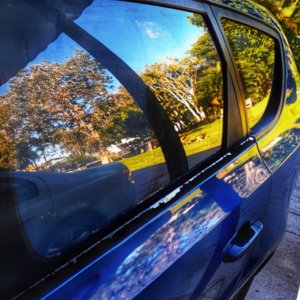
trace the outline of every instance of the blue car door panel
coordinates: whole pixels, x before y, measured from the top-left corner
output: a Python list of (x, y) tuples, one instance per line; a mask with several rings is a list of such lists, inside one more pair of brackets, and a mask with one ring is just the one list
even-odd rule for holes
[[(217, 165), (219, 170), (201, 183), (195, 184), (201, 173), (184, 185), (195, 186), (186, 193), (181, 192), (186, 186), (179, 187), (150, 208), (155, 210), (161, 205), (167, 205), (162, 211), (110, 250), (97, 258), (90, 264), (49, 293), (44, 295), (43, 299), (118, 299), (122, 298), (129, 299), (133, 298), (142, 299), (180, 299), (216, 297), (232, 292), (247, 261), (248, 256), (254, 245), (258, 246), (267, 205), (267, 201), (270, 190), (270, 174), (258, 155), (256, 144), (250, 139), (245, 144), (242, 155), (226, 154)], [(237, 254), (233, 253), (230, 262), (226, 259), (233, 244), (237, 247), (244, 247), (243, 251)], [(259, 231), (251, 230), (251, 226)], [(181, 194), (179, 199), (176, 194)]]

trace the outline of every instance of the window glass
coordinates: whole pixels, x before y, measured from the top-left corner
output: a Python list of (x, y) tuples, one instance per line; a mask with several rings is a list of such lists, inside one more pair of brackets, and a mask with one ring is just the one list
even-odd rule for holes
[(85, 10), (76, 23), (86, 30), (114, 52), (139, 74), (144, 81), (152, 90), (160, 103), (164, 107), (178, 134), (188, 157), (189, 167), (192, 167), (220, 149), (222, 137), (223, 101), (222, 92), (222, 79), (221, 62), (211, 37), (201, 15), (178, 10), (133, 3), (104, 1), (94, 1), (92, 5)]
[[(13, 33), (7, 31), (12, 46), (11, 59), (4, 62), (2, 76), (11, 78), (0, 86), (0, 180), (13, 190), (21, 219), (31, 245), (40, 256), (57, 257), (67, 249), (76, 245), (168, 184), (170, 179), (161, 147), (144, 113), (128, 91), (117, 78), (119, 70), (113, 74), (89, 52), (85, 44), (76, 43), (71, 37), (72, 33), (62, 33), (61, 28), (39, 16), (31, 18), (29, 27), (14, 24)], [(223, 110), (221, 64), (214, 45), (201, 16), (174, 9), (116, 1), (94, 1), (91, 5), (81, 9), (74, 7), (75, 11), (67, 11), (69, 18), (78, 17), (76, 23), (112, 51), (132, 68), (149, 87), (167, 113), (183, 145), (191, 168), (219, 149), (221, 144)]]
[(64, 249), (79, 242), (121, 213), (126, 211), (169, 182), (169, 178), (162, 151), (149, 125), (140, 109), (126, 90), (103, 66), (65, 34), (61, 35), (23, 69), (1, 87), (0, 105), (1, 123), (1, 165), (0, 180), (8, 184), (10, 176), (24, 226), (31, 241), (38, 253), (49, 257), (59, 255)]
[(245, 105), (248, 117), (249, 126), (251, 128), (257, 123), (264, 113), (270, 96), (272, 85), (275, 54), (275, 49), (274, 40), (267, 35), (255, 29), (230, 20), (224, 18), (221, 21), (227, 38), (229, 43), (240, 75), (245, 97)]

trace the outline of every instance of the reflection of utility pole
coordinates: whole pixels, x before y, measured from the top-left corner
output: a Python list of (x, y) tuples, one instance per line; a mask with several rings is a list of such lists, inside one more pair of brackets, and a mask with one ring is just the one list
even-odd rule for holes
[(101, 164), (107, 164), (113, 162), (110, 156), (108, 151), (106, 150), (100, 150), (100, 158)]
[(146, 150), (147, 152), (153, 150), (152, 144), (151, 141), (147, 141), (147, 146)]

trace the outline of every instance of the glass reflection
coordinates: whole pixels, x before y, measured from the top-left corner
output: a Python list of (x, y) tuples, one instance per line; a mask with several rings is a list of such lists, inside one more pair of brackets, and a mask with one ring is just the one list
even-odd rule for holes
[[(23, 69), (14, 71), (15, 75), (0, 88), (0, 136), (1, 140), (0, 157), (1, 179), (12, 183), (10, 188), (14, 190), (23, 224), (34, 249), (41, 255), (51, 257), (59, 255), (66, 249), (75, 245), (113, 219), (167, 184), (169, 178), (161, 148), (149, 124), (129, 93), (107, 69), (67, 35), (62, 33), (57, 36), (51, 35), (51, 42), (45, 50), (45, 40), (37, 40), (32, 53), (40, 51)], [(189, 157), (189, 166), (193, 166), (218, 149), (221, 143), (223, 106), (221, 66), (217, 52), (201, 16), (173, 9), (115, 1), (95, 1), (84, 10), (76, 22), (102, 42), (135, 70), (154, 92), (157, 98), (169, 115)], [(45, 25), (38, 17), (36, 27)], [(24, 52), (27, 46), (24, 42)]]
[(268, 103), (271, 92), (273, 77), (273, 70), (275, 55), (274, 40), (270, 37), (250, 27), (222, 18), (221, 22), (232, 51), (241, 79), (245, 96), (245, 106), (247, 110), (249, 125), (251, 129), (259, 120), (262, 116)]
[(34, 249), (38, 254), (49, 257), (53, 257), (84, 240), (120, 214), (125, 212), (157, 190), (168, 183), (169, 179), (162, 152), (153, 132), (141, 111), (124, 87), (98, 62), (65, 34), (61, 35), (23, 69), (2, 86), (0, 98), (0, 136), (1, 140), (0, 177), (14, 192), (24, 227)]
[[(203, 19), (201, 15), (194, 14), (173, 9), (129, 3), (94, 1), (92, 5), (86, 9), (76, 23), (86, 30), (109, 48), (115, 53), (140, 75), (144, 82), (149, 86), (168, 115), (179, 135), (187, 156), (191, 168), (219, 149), (222, 137), (222, 123), (223, 111), (221, 63), (214, 44)], [(122, 35), (115, 38), (118, 32), (122, 32)], [(134, 51), (131, 50), (134, 44)]]

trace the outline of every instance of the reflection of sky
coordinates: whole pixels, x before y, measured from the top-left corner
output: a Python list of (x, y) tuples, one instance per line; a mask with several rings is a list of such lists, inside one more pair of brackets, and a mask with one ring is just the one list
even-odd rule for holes
[(79, 50), (83, 51), (83, 48), (81, 47), (75, 42), (70, 38), (63, 33), (59, 35), (59, 36), (53, 43), (49, 44), (45, 51), (41, 52), (36, 58), (27, 65), (27, 67), (34, 64), (39, 63), (42, 61), (63, 63), (71, 58), (75, 50)]
[[(50, 43), (46, 49), (42, 52), (38, 54), (36, 58), (28, 63), (25, 68), (25, 69), (31, 66), (31, 65), (38, 64), (44, 61), (51, 63), (56, 62), (63, 63), (69, 60), (72, 56), (75, 50), (84, 50), (79, 45), (66, 35), (63, 32), (54, 42)], [(10, 87), (8, 82), (0, 86), (0, 94), (2, 94)]]
[[(154, 6), (131, 3), (124, 3), (117, 1), (94, 1), (82, 14), (76, 23), (99, 40), (125, 61), (130, 67), (137, 71), (143, 71), (145, 66), (170, 57), (182, 58), (190, 47), (199, 37), (203, 32), (200, 27), (193, 26), (187, 18), (191, 14), (173, 9), (162, 8)], [(45, 61), (62, 63), (70, 59), (75, 50), (84, 50), (78, 44), (64, 34), (60, 34), (58, 38), (53, 42), (33, 60), (25, 67)], [(9, 83), (0, 86), (0, 93), (3, 94), (9, 87)], [(113, 79), (115, 87), (118, 85), (116, 79)]]
[(9, 83), (7, 81), (6, 83), (0, 86), (0, 95), (6, 92), (6, 91), (9, 87)]
[(163, 8), (149, 5), (144, 5), (132, 3), (123, 3), (119, 1), (105, 1), (95, 0), (93, 4), (86, 9), (76, 23), (108, 47), (136, 71), (143, 71), (144, 67), (160, 60), (170, 57), (182, 58), (186, 52), (191, 46), (201, 35), (203, 31), (199, 27), (193, 26), (187, 18), (191, 14), (179, 10)]
[[(192, 25), (188, 19), (189, 13), (173, 9), (163, 8), (151, 5), (131, 3), (123, 3), (119, 1), (105, 1), (95, 0), (93, 4), (86, 8), (76, 22), (80, 26), (108, 47), (132, 68), (137, 71), (143, 71), (146, 65), (150, 65), (156, 62), (172, 57), (183, 58), (186, 53), (202, 34), (203, 30), (196, 26)], [(46, 49), (37, 55), (36, 58), (29, 62), (25, 68), (43, 62), (54, 63), (52, 62), (63, 63), (71, 59), (74, 51), (79, 50), (83, 51), (84, 49), (65, 34), (61, 33), (57, 39), (48, 45)], [(115, 92), (120, 82), (110, 73), (114, 86), (111, 92)], [(9, 83), (5, 83), (0, 88), (0, 95), (5, 93), (9, 88)], [(56, 152), (52, 158), (58, 157)], [(52, 150), (47, 154), (51, 156)]]

